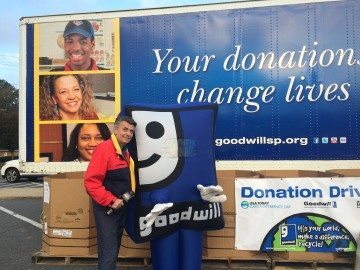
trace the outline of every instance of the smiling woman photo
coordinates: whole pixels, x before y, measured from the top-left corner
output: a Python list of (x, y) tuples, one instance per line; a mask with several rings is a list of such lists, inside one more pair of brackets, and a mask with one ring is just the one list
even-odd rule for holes
[(69, 144), (62, 157), (62, 161), (90, 161), (91, 157), (96, 146), (105, 140), (109, 139), (111, 135), (110, 131), (108, 127), (105, 123), (87, 123), (83, 124), (77, 124), (70, 134), (70, 140)]
[(40, 120), (94, 120), (98, 118), (94, 105), (94, 101), (93, 92), (87, 80), (85, 75), (73, 74), (66, 74), (62, 75), (54, 75), (46, 76), (43, 81), (40, 90)]

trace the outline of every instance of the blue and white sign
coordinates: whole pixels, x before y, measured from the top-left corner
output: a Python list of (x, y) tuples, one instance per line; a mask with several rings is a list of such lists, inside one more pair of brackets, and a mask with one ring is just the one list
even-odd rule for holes
[(209, 11), (164, 15), (120, 18), (121, 105), (137, 102), (153, 104), (165, 104), (199, 102), (211, 102), (219, 105), (215, 140), (217, 160), (356, 160), (360, 158), (360, 94), (358, 90), (360, 83), (359, 52), (360, 48), (360, 1), (344, 1), (237, 9), (233, 10)]
[(332, 252), (347, 252), (356, 251), (356, 243), (355, 238), (359, 234), (360, 224), (357, 214), (360, 210), (360, 183), (359, 178), (332, 178), (287, 178), (279, 179), (273, 178), (265, 179), (236, 179), (235, 184), (236, 223), (235, 244), (236, 248), (242, 250), (283, 251)]

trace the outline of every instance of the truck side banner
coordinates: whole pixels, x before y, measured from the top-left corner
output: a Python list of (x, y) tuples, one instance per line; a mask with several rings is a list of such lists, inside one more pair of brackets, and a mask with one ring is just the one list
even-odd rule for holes
[(360, 183), (358, 178), (348, 178), (335, 179), (323, 178), (307, 178), (305, 182), (304, 178), (290, 178), (278, 179), (274, 178), (264, 179), (235, 179), (236, 226), (235, 247), (242, 250), (280, 251), (336, 252), (345, 252), (356, 251), (356, 242), (354, 238), (359, 234), (360, 223), (356, 213), (360, 207)]
[(331, 2), (248, 8), (120, 18), (120, 59), (121, 105), (132, 103), (166, 104), (198, 102), (211, 102), (219, 105), (215, 140), (217, 160), (357, 160), (360, 156), (360, 72), (359, 64), (360, 36), (360, 1), (336, 1)]

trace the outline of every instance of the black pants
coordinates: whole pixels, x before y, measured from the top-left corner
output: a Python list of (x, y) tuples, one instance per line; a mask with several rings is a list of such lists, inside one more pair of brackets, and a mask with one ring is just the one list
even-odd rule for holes
[(97, 231), (98, 251), (98, 270), (115, 270), (120, 246), (125, 221), (126, 213), (126, 206), (124, 206), (119, 209), (115, 211), (110, 215), (105, 214), (106, 207), (101, 206), (94, 202), (93, 203), (93, 209)]

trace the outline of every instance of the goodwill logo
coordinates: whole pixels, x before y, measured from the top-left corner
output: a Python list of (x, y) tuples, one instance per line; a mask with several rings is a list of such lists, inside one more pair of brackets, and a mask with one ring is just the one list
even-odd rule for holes
[(175, 225), (180, 222), (184, 222), (188, 221), (193, 222), (203, 222), (210, 221), (217, 218), (221, 217), (220, 203), (213, 203), (208, 205), (208, 209), (194, 210), (197, 208), (190, 206), (186, 210), (181, 212), (174, 212), (158, 216), (155, 221), (153, 227), (146, 227), (146, 223), (145, 216), (139, 218), (140, 231), (140, 235), (143, 237), (149, 236), (152, 232), (154, 226), (154, 229), (160, 229), (167, 226)]
[(296, 245), (297, 232), (296, 231), (296, 224), (289, 224), (285, 225), (281, 225), (279, 228), (280, 228), (281, 235), (280, 237), (281, 241), (281, 245)]
[(313, 202), (305, 201), (304, 203), (304, 207), (307, 208), (337, 208), (337, 202), (335, 201), (321, 202), (323, 201)]

